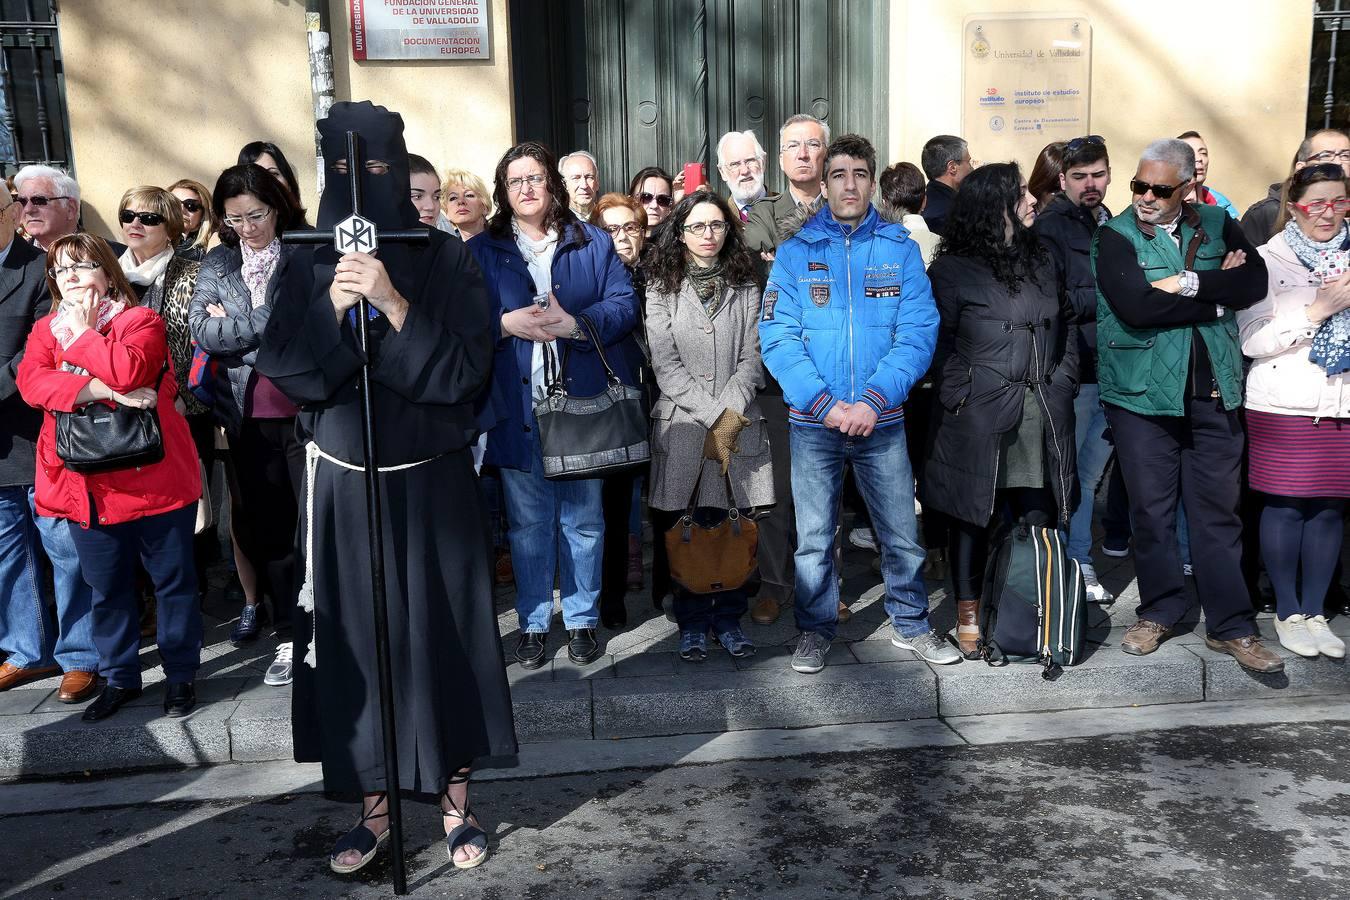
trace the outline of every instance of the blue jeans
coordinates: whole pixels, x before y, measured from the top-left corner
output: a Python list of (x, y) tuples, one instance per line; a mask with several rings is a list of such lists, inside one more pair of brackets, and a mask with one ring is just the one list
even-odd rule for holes
[(927, 594), (921, 573), (925, 553), (920, 543), (914, 507), (914, 482), (902, 423), (875, 430), (868, 438), (848, 437), (835, 430), (791, 425), (792, 490), (797, 532), (797, 548), (795, 554), (795, 611), (797, 627), (832, 640), (837, 630), (839, 595), (833, 550), (846, 462), (852, 465), (855, 481), (869, 510), (880, 553), (885, 592), (884, 605), (895, 630), (907, 639), (929, 631)]
[[(64, 521), (36, 515), (33, 486), (9, 486), (0, 488), (0, 648), (8, 652), (8, 661), (19, 668), (58, 666), (65, 672), (98, 670), (98, 656), (92, 637), (92, 591), (84, 581), (75, 550)], [(43, 552), (52, 563), (55, 598), (47, 596), (38, 566)]]
[(1075, 405), (1078, 480), (1080, 488), (1080, 502), (1070, 521), (1066, 552), (1081, 564), (1092, 565), (1093, 527), (1095, 496), (1115, 447), (1105, 437), (1107, 426), (1105, 412), (1099, 400), (1099, 386), (1095, 383), (1080, 385)]
[(500, 469), (505, 496), (520, 631), (527, 633), (546, 633), (550, 627), (555, 570), (559, 573), (564, 627), (569, 630), (594, 628), (598, 621), (598, 600), (601, 587), (604, 524), (601, 479), (545, 480), (537, 438), (531, 454), (532, 468), (529, 472), (506, 468)]
[(100, 674), (114, 687), (137, 690), (142, 685), (136, 563), (138, 559), (153, 583), (156, 598), (157, 644), (168, 684), (193, 682), (199, 663), (204, 630), (198, 598), (193, 546), (196, 503), (179, 509), (113, 525), (92, 524), (86, 529), (73, 522), (65, 522), (78, 553), (85, 576), (93, 590), (93, 639), (98, 650)]

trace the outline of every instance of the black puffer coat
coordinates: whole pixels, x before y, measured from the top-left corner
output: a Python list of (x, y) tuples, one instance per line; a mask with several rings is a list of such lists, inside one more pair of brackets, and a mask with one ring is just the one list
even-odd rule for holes
[(1044, 210), (1039, 210), (1033, 227), (1037, 235), (1056, 258), (1064, 274), (1067, 297), (1077, 317), (1079, 356), (1078, 383), (1096, 383), (1096, 326), (1098, 301), (1096, 283), (1091, 261), (1091, 245), (1098, 223), (1095, 213), (1076, 205), (1064, 193), (1058, 193)]
[(995, 279), (990, 265), (979, 259), (940, 255), (927, 270), (941, 317), (933, 368), (936, 396), (921, 494), (921, 503), (978, 526), (989, 523), (993, 516), (1002, 436), (1020, 424), (1028, 384), (1033, 388), (1044, 417), (1048, 480), (1058, 505), (1060, 522), (1066, 527), (1077, 500), (1073, 401), (1077, 390), (1078, 340), (1059, 268), (1048, 258), (1038, 281), (1025, 280), (1014, 294)]

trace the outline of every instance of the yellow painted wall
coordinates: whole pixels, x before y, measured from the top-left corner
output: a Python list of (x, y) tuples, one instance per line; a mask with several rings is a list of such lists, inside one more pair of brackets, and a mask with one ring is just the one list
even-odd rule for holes
[[(297, 171), (305, 204), (311, 211), (317, 208), (304, 0), (140, 0), (132, 16), (125, 4), (101, 0), (62, 0), (59, 19), (76, 174), (81, 186), (86, 227), (97, 233), (116, 236), (115, 209), (126, 188), (145, 183), (166, 185), (184, 176), (212, 185), (222, 169), (233, 164), (243, 143), (266, 138), (281, 146)], [(494, 54), (491, 61), (426, 62), (352, 61), (347, 0), (331, 0), (337, 99), (369, 99), (402, 113), (409, 149), (430, 158), (439, 168), (450, 164), (470, 168), (490, 180), (497, 159), (513, 141), (506, 0), (493, 0), (490, 11)]]
[[(891, 10), (890, 145), (893, 158), (918, 162), (923, 142), (937, 133), (961, 133), (963, 22), (968, 16), (1031, 12), (1088, 16), (1093, 28), (1090, 123), (1092, 132), (1105, 136), (1111, 152), (1114, 181), (1106, 202), (1117, 212), (1129, 202), (1127, 187), (1140, 151), (1150, 140), (1194, 129), (1206, 137), (1212, 157), (1207, 183), (1226, 194), (1242, 210), (1265, 195), (1268, 185), (1283, 178), (1304, 132), (1312, 26), (1311, 3), (1298, 0), (1058, 0), (1041, 5), (1019, 0), (893, 0)], [(973, 157), (987, 162), (998, 161), (982, 157), (979, 145), (971, 145)], [(1033, 159), (1018, 160), (1028, 173)]]

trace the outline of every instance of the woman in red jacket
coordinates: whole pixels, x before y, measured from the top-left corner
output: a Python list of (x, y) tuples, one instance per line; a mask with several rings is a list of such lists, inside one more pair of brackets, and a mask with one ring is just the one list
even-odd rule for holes
[[(195, 706), (193, 682), (199, 664), (203, 627), (197, 602), (193, 546), (195, 506), (202, 490), (194, 447), (185, 419), (174, 407), (177, 385), (168, 355), (165, 323), (159, 315), (140, 305), (106, 241), (81, 232), (57, 240), (48, 250), (48, 281), (55, 311), (34, 325), (16, 378), (23, 399), (46, 413), (37, 445), (36, 502), (38, 514), (67, 520), (85, 579), (93, 589), (93, 633), (105, 689), (83, 714), (84, 721), (102, 720), (142, 693), (134, 565), (138, 557), (153, 581), (158, 604), (158, 646), (168, 682), (164, 705), (167, 716), (184, 716)], [(56, 453), (56, 413), (72, 411), (92, 401), (157, 411), (165, 457), (154, 464), (87, 474), (67, 470)]]

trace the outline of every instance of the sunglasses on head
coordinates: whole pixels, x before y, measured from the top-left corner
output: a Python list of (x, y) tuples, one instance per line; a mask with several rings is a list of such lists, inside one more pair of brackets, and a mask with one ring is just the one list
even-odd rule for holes
[(1176, 185), (1165, 185), (1151, 184), (1138, 179), (1131, 179), (1130, 188), (1134, 195), (1141, 196), (1151, 191), (1158, 200), (1169, 200), (1177, 190), (1188, 182), (1184, 181)]
[(130, 224), (134, 221), (138, 220), (144, 225), (148, 227), (153, 227), (161, 225), (165, 223), (165, 217), (157, 213), (136, 211), (126, 209), (119, 212), (119, 221), (123, 224)]
[(1065, 146), (1064, 155), (1074, 154), (1085, 148), (1095, 146), (1105, 146), (1104, 138), (1099, 135), (1087, 135), (1071, 139)]
[(654, 200), (658, 205), (664, 208), (669, 208), (674, 204), (673, 196), (669, 194), (654, 194), (647, 192), (641, 192), (637, 196), (641, 204), (645, 205), (650, 203)]
[(40, 195), (30, 197), (26, 198), (21, 196), (15, 198), (16, 202), (22, 206), (26, 206), (30, 203), (35, 206), (40, 207), (44, 207), (55, 200), (70, 199), (66, 196), (48, 197)]
[(203, 205), (199, 200), (184, 199), (180, 201), (182, 206), (187, 212), (196, 213), (203, 210)]

